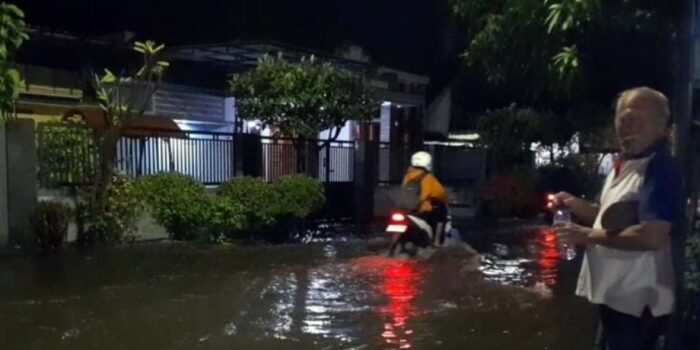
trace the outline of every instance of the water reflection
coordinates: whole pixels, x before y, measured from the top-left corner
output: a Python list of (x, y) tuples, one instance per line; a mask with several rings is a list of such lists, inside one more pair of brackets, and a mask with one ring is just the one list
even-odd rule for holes
[(556, 285), (558, 276), (557, 266), (559, 263), (559, 255), (556, 242), (556, 235), (554, 231), (546, 226), (537, 230), (537, 241), (539, 246), (537, 259), (539, 267), (540, 268), (538, 281), (547, 285), (550, 286)]
[[(458, 251), (445, 250), (424, 261), (392, 259), (377, 255), (386, 250), (384, 241), (262, 247), (248, 247), (240, 250), (182, 251), (142, 254), (129, 252), (98, 255), (92, 262), (81, 258), (66, 261), (66, 270), (72, 274), (57, 274), (50, 285), (43, 276), (31, 272), (35, 262), (28, 259), (0, 265), (0, 338), (9, 341), (8, 349), (46, 348), (59, 349), (81, 349), (101, 347), (171, 349), (252, 349), (256, 348), (357, 349), (462, 348), (489, 349), (499, 348), (534, 349), (581, 349), (591, 347), (584, 343), (569, 346), (569, 338), (589, 328), (579, 320), (566, 324), (572, 309), (555, 307), (545, 298), (529, 291), (535, 283), (557, 284), (558, 255), (553, 231), (542, 228), (496, 246), (500, 255), (488, 254), (489, 241), (484, 243), (483, 275), (477, 272), (478, 257)], [(563, 336), (530, 337), (540, 330)], [(509, 337), (502, 337), (502, 330), (510, 330)]]
[(263, 292), (262, 299), (265, 299), (265, 294), (274, 292), (277, 296), (277, 300), (272, 305), (273, 324), (272, 325), (272, 336), (278, 339), (287, 339), (287, 335), (292, 331), (293, 320), (292, 317), (294, 310), (295, 295), (297, 294), (298, 286), (297, 277), (295, 273), (291, 273), (285, 276), (274, 276), (268, 288)]
[(487, 280), (509, 285), (527, 286), (542, 284), (552, 287), (558, 283), (558, 267), (560, 259), (556, 243), (556, 234), (550, 227), (538, 227), (527, 233), (526, 238), (521, 242), (509, 245), (498, 243), (491, 244), (490, 253), (484, 254), (480, 270)]
[(409, 323), (409, 319), (417, 314), (417, 310), (412, 303), (418, 292), (417, 285), (421, 275), (420, 269), (415, 261), (396, 261), (386, 265), (382, 274), (383, 278), (380, 289), (383, 294), (388, 297), (388, 302), (386, 306), (380, 308), (379, 311), (386, 320), (384, 324), (384, 330), (381, 335), (387, 344), (397, 345), (402, 349), (406, 349), (411, 347), (410, 337), (414, 332)]

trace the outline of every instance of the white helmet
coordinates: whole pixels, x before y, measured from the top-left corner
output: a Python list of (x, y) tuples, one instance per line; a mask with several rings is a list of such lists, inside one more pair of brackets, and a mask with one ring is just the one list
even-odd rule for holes
[(432, 156), (428, 152), (420, 151), (413, 154), (411, 158), (411, 167), (420, 167), (430, 171), (432, 170)]

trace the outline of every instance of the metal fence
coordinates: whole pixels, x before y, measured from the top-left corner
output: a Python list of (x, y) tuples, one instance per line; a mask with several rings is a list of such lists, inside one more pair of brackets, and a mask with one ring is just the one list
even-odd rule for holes
[(318, 179), (323, 182), (352, 182), (354, 178), (354, 160), (355, 142), (349, 141), (335, 141), (327, 142), (315, 140), (298, 140), (285, 138), (261, 137), (263, 166), (262, 176), (265, 181), (272, 181), (283, 176), (292, 174), (303, 173)]
[[(192, 177), (204, 184), (219, 184), (234, 176), (234, 134), (146, 129), (127, 129), (124, 136), (118, 141), (115, 167), (117, 171), (134, 177), (162, 172), (178, 172)], [(80, 186), (89, 184), (97, 167), (99, 158), (94, 131), (84, 126), (61, 123), (40, 123), (37, 128), (37, 146), (39, 162), (38, 173), (39, 182), (43, 187)]]
[[(178, 172), (190, 176), (204, 184), (213, 185), (219, 184), (235, 176), (235, 134), (224, 133), (143, 129), (126, 129), (117, 146), (116, 167), (118, 171), (134, 177), (162, 172)], [(286, 175), (304, 173), (326, 183), (349, 183), (354, 181), (356, 143), (351, 141), (296, 140), (288, 138), (261, 137), (262, 178), (266, 181), (272, 181)], [(37, 129), (37, 142), (39, 161), (38, 179), (43, 187), (67, 186), (79, 186), (89, 183), (99, 162), (94, 130), (78, 125), (41, 123)], [(478, 180), (483, 176), (483, 151), (461, 147), (429, 145), (424, 147), (434, 155), (434, 171), (444, 182), (463, 183)], [(378, 182), (382, 184), (399, 184), (410, 161), (411, 150), (407, 144), (380, 143), (378, 153)]]
[(126, 134), (130, 136), (122, 137), (119, 141), (117, 151), (117, 169), (122, 172), (134, 177), (162, 172), (178, 172), (192, 177), (202, 183), (208, 185), (219, 184), (234, 176), (234, 134), (206, 132), (192, 132), (143, 129), (145, 130), (128, 129)]
[[(235, 175), (235, 134), (227, 133), (181, 131), (148, 129), (126, 129), (117, 144), (116, 171), (135, 177), (165, 172), (177, 172), (190, 176), (204, 184), (215, 185), (226, 181)], [(340, 141), (298, 140), (287, 138), (262, 137), (262, 177), (269, 182), (286, 175), (304, 173), (325, 182), (341, 183), (354, 181), (354, 170), (355, 142)], [(98, 150), (94, 131), (84, 126), (61, 123), (39, 123), (37, 130), (37, 146), (39, 158), (38, 179), (42, 187), (79, 186), (89, 184), (98, 164)]]
[(37, 175), (40, 184), (45, 187), (52, 187), (90, 184), (98, 163), (97, 148), (92, 130), (79, 125), (75, 125), (64, 123), (39, 123), (36, 130), (37, 154), (39, 167)]
[(308, 146), (306, 142), (297, 141), (290, 139), (281, 138), (261, 137), (262, 149), (262, 176), (264, 180), (270, 182), (287, 175), (299, 173), (306, 173), (309, 160), (307, 156), (307, 150)]
[(319, 180), (325, 182), (354, 182), (354, 159), (356, 146), (354, 141), (332, 141), (319, 150), (319, 156), (320, 160), (319, 169)]

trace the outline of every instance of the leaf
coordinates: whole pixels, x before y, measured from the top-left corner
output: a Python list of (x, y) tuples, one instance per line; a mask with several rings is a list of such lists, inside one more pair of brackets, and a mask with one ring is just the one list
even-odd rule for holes
[(547, 31), (549, 34), (553, 33), (555, 28), (559, 25), (559, 21), (562, 13), (561, 8), (561, 4), (554, 4), (549, 7), (549, 13), (545, 21), (547, 25)]
[(146, 53), (147, 48), (145, 44), (137, 41), (137, 42), (134, 43), (133, 49), (138, 52), (144, 54)]
[(113, 84), (116, 80), (116, 78), (114, 74), (108, 69), (104, 69), (104, 75), (99, 79), (100, 83), (107, 84)]
[(110, 101), (109, 100), (109, 96), (107, 92), (103, 87), (96, 91), (98, 100), (106, 102)]

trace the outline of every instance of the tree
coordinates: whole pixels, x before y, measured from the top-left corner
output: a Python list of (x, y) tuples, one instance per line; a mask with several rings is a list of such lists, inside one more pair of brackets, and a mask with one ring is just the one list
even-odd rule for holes
[[(588, 131), (602, 128), (609, 120), (610, 103), (619, 91), (637, 85), (651, 85), (666, 91), (671, 91), (672, 40), (677, 29), (675, 19), (678, 15), (678, 4), (674, 1), (660, 3), (643, 0), (450, 0), (453, 13), (462, 24), (467, 34), (467, 48), (463, 56), (467, 74), (474, 80), (482, 80), (493, 89), (492, 94), (501, 97), (498, 101), (499, 105), (483, 107), (496, 108), (513, 103), (553, 112), (562, 119), (563, 135), (571, 128)], [(601, 115), (587, 115), (579, 111), (606, 111)]]
[(370, 91), (362, 77), (327, 63), (321, 63), (313, 57), (303, 58), (298, 62), (289, 62), (281, 54), (275, 57), (263, 55), (255, 69), (233, 76), (230, 82), (230, 93), (235, 96), (238, 115), (247, 120), (260, 120), (266, 126), (275, 127), (278, 135), (297, 138), (316, 139), (320, 131), (329, 130), (329, 140), (336, 139), (342, 127), (348, 120), (363, 121), (371, 120), (376, 114), (377, 105)]
[(538, 131), (539, 113), (529, 108), (520, 108), (513, 104), (507, 107), (486, 111), (478, 120), (477, 129), (480, 137), (479, 142), (488, 148), (491, 159), (491, 167), (493, 171), (498, 172), (505, 170), (509, 170), (515, 165), (523, 163), (523, 158), (529, 149), (530, 144), (538, 139)]
[(133, 50), (143, 56), (143, 62), (140, 68), (135, 72), (128, 74), (124, 71), (117, 75), (107, 68), (102, 74), (94, 74), (92, 82), (100, 108), (103, 110), (106, 121), (104, 129), (95, 130), (99, 164), (95, 173), (88, 206), (88, 220), (95, 222), (105, 215), (108, 194), (114, 175), (117, 145), (124, 129), (129, 126), (132, 121), (143, 115), (160, 83), (163, 74), (169, 63), (160, 59), (164, 46), (150, 41), (134, 43)]
[(14, 5), (2, 2), (0, 5), (0, 118), (4, 120), (15, 118), (15, 103), (19, 93), (19, 88), (24, 85), (19, 73), (12, 65), (12, 59), (14, 54), (29, 37), (27, 33), (27, 28), (24, 18), (24, 14), (22, 10)]
[(480, 136), (480, 142), (487, 147), (494, 158), (494, 162), (492, 166), (495, 171), (509, 170), (531, 150), (531, 146), (536, 143), (549, 153), (551, 165), (560, 160), (555, 154), (556, 146), (566, 149), (577, 131), (565, 118), (561, 118), (551, 111), (541, 111), (526, 107), (519, 107), (513, 103), (510, 106), (486, 111), (478, 120), (477, 129)]

